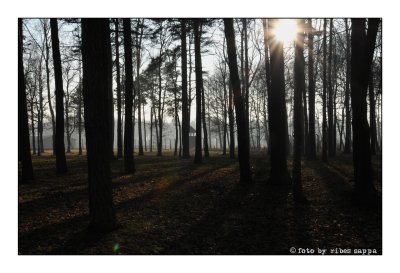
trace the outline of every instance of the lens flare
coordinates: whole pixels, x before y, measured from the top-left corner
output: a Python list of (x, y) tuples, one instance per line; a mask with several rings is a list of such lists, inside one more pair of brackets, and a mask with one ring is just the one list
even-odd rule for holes
[(296, 20), (292, 19), (278, 19), (274, 28), (274, 30), (275, 38), (280, 41), (287, 45), (288, 45), (295, 40), (298, 30), (298, 26), (297, 28)]
[(116, 252), (119, 250), (119, 244), (117, 243), (113, 245), (113, 251)]

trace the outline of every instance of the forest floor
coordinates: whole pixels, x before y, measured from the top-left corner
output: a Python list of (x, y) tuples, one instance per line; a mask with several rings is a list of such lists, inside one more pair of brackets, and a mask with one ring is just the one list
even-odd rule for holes
[(112, 161), (113, 193), (120, 229), (101, 235), (90, 234), (86, 230), (88, 223), (88, 205), (86, 156), (79, 156), (75, 152), (67, 155), (68, 173), (61, 176), (55, 175), (55, 158), (48, 153), (41, 156), (33, 156), (33, 163), (36, 179), (32, 185), (18, 185), (18, 254), (289, 254), (292, 246), (298, 254), (308, 247), (317, 253), (318, 249), (327, 249), (327, 254), (358, 249), (375, 249), (378, 254), (382, 254), (382, 208), (381, 204), (382, 166), (380, 158), (373, 158), (375, 185), (378, 190), (379, 200), (377, 206), (368, 208), (356, 205), (352, 202), (353, 172), (351, 155), (340, 155), (326, 163), (319, 161), (304, 161), (302, 177), (305, 196), (310, 201), (308, 206), (295, 205), (292, 194), (277, 190), (268, 185), (269, 161), (265, 154), (252, 154), (251, 164), (254, 172), (254, 184), (247, 188), (238, 185), (239, 173), (237, 161), (215, 152), (200, 165), (193, 165), (193, 159), (174, 158), (171, 154), (160, 157), (150, 154), (140, 157), (135, 155), (136, 171), (135, 175), (124, 175), (122, 160)]

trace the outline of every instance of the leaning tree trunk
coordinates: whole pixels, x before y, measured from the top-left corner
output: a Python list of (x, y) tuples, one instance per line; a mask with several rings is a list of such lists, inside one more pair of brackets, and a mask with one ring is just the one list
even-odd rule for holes
[(224, 19), (225, 33), (227, 44), (227, 49), (229, 65), (230, 76), (230, 80), (232, 85), (233, 94), (236, 113), (237, 131), (238, 145), (238, 151), (240, 174), (240, 183), (248, 183), (252, 181), (252, 177), (249, 160), (249, 134), (246, 130), (246, 125), (245, 108), (244, 101), (241, 90), (237, 62), (236, 47), (234, 30), (233, 23), (233, 19)]
[(105, 232), (115, 229), (117, 225), (116, 215), (113, 202), (111, 182), (110, 151), (110, 136), (109, 132), (112, 127), (110, 120), (109, 94), (111, 58), (110, 32), (108, 19), (82, 19), (82, 46), (83, 68), (83, 90), (86, 142), (87, 144), (87, 156), (89, 188), (89, 201), (90, 229), (97, 232)]
[(367, 202), (374, 200), (376, 196), (376, 191), (373, 182), (373, 176), (371, 158), (370, 135), (370, 131), (367, 118), (367, 106), (366, 99), (369, 80), (371, 73), (371, 67), (375, 45), (378, 28), (380, 23), (379, 19), (368, 19), (368, 30), (367, 35), (365, 29), (365, 19), (352, 19), (352, 26), (351, 45), (352, 49), (351, 64), (351, 103), (353, 115), (353, 120), (352, 124), (353, 130), (353, 158), (355, 182), (355, 195), (358, 201)]
[(333, 99), (333, 93), (332, 70), (332, 64), (333, 34), (332, 36), (333, 28), (333, 19), (330, 19), (329, 36), (329, 45), (328, 68), (328, 154), (331, 158), (335, 155), (334, 144), (334, 135), (335, 133), (333, 107), (334, 102)]
[(124, 138), (124, 167), (125, 173), (135, 173), (135, 168), (133, 152), (133, 143), (132, 138), (133, 130), (132, 119), (133, 97), (133, 77), (132, 54), (131, 22), (130, 19), (123, 19), (124, 44), (125, 58), (125, 115)]
[(276, 19), (269, 19), (269, 25), (272, 27), (269, 47), (270, 51), (271, 88), (271, 92), (269, 92), (268, 101), (269, 126), (270, 132), (270, 147), (271, 169), (269, 181), (274, 184), (280, 184), (284, 186), (287, 186), (290, 180), (287, 165), (287, 159), (286, 157), (288, 148), (287, 145), (287, 116), (285, 96), (284, 62), (283, 47), (283, 43), (274, 38), (273, 29), (276, 23)]
[(56, 158), (56, 165), (57, 173), (60, 174), (67, 172), (67, 166), (65, 154), (64, 135), (64, 106), (63, 101), (64, 95), (62, 77), (62, 73), (60, 51), (59, 44), (57, 19), (53, 18), (50, 21), (51, 32), (52, 42), (53, 60), (54, 66), (55, 84), (56, 106), (56, 134), (55, 138)]
[(24, 74), (23, 59), (23, 52), (22, 29), (22, 20), (20, 17), (18, 20), (18, 159), (21, 163), (21, 183), (26, 183), (34, 179), (32, 163), (30, 147), (29, 136), (28, 114), (27, 110), (26, 97), (26, 90)]

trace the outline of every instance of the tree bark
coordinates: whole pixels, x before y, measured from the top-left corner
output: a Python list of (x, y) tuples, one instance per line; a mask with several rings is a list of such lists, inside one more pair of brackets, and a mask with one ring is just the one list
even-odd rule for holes
[(225, 33), (227, 44), (227, 49), (229, 64), (230, 78), (233, 92), (236, 114), (238, 145), (238, 151), (240, 174), (240, 183), (249, 183), (252, 181), (252, 177), (249, 160), (249, 135), (246, 131), (246, 125), (245, 108), (244, 101), (241, 90), (240, 83), (238, 68), (237, 64), (236, 47), (234, 30), (233, 23), (233, 19), (224, 19)]
[(132, 117), (133, 99), (133, 77), (132, 54), (132, 46), (131, 27), (131, 23), (130, 19), (123, 19), (124, 48), (125, 54), (125, 115), (124, 138), (124, 163), (125, 173), (135, 173), (135, 168), (133, 150), (133, 143), (132, 139), (133, 133)]
[(64, 135), (64, 106), (63, 101), (64, 95), (62, 77), (61, 59), (60, 54), (58, 32), (58, 28), (57, 19), (53, 18), (50, 21), (51, 32), (52, 42), (53, 60), (54, 66), (55, 84), (56, 106), (56, 134), (55, 138), (56, 156), (56, 169), (58, 174), (61, 174), (67, 172), (67, 166), (65, 154)]
[(115, 229), (117, 225), (116, 215), (112, 195), (111, 178), (110, 155), (110, 129), (112, 125), (110, 122), (109, 91), (110, 79), (111, 55), (110, 32), (108, 19), (82, 19), (82, 46), (83, 68), (83, 87), (85, 126), (87, 149), (88, 174), (89, 186), (89, 210), (90, 220), (89, 229), (98, 232), (106, 232)]

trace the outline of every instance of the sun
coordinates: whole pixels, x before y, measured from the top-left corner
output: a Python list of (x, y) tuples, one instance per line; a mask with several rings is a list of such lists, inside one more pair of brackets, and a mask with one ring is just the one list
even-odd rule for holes
[(274, 28), (274, 32), (275, 36), (276, 39), (282, 42), (286, 45), (290, 45), (294, 40), (298, 31), (296, 20), (292, 19), (278, 19)]

